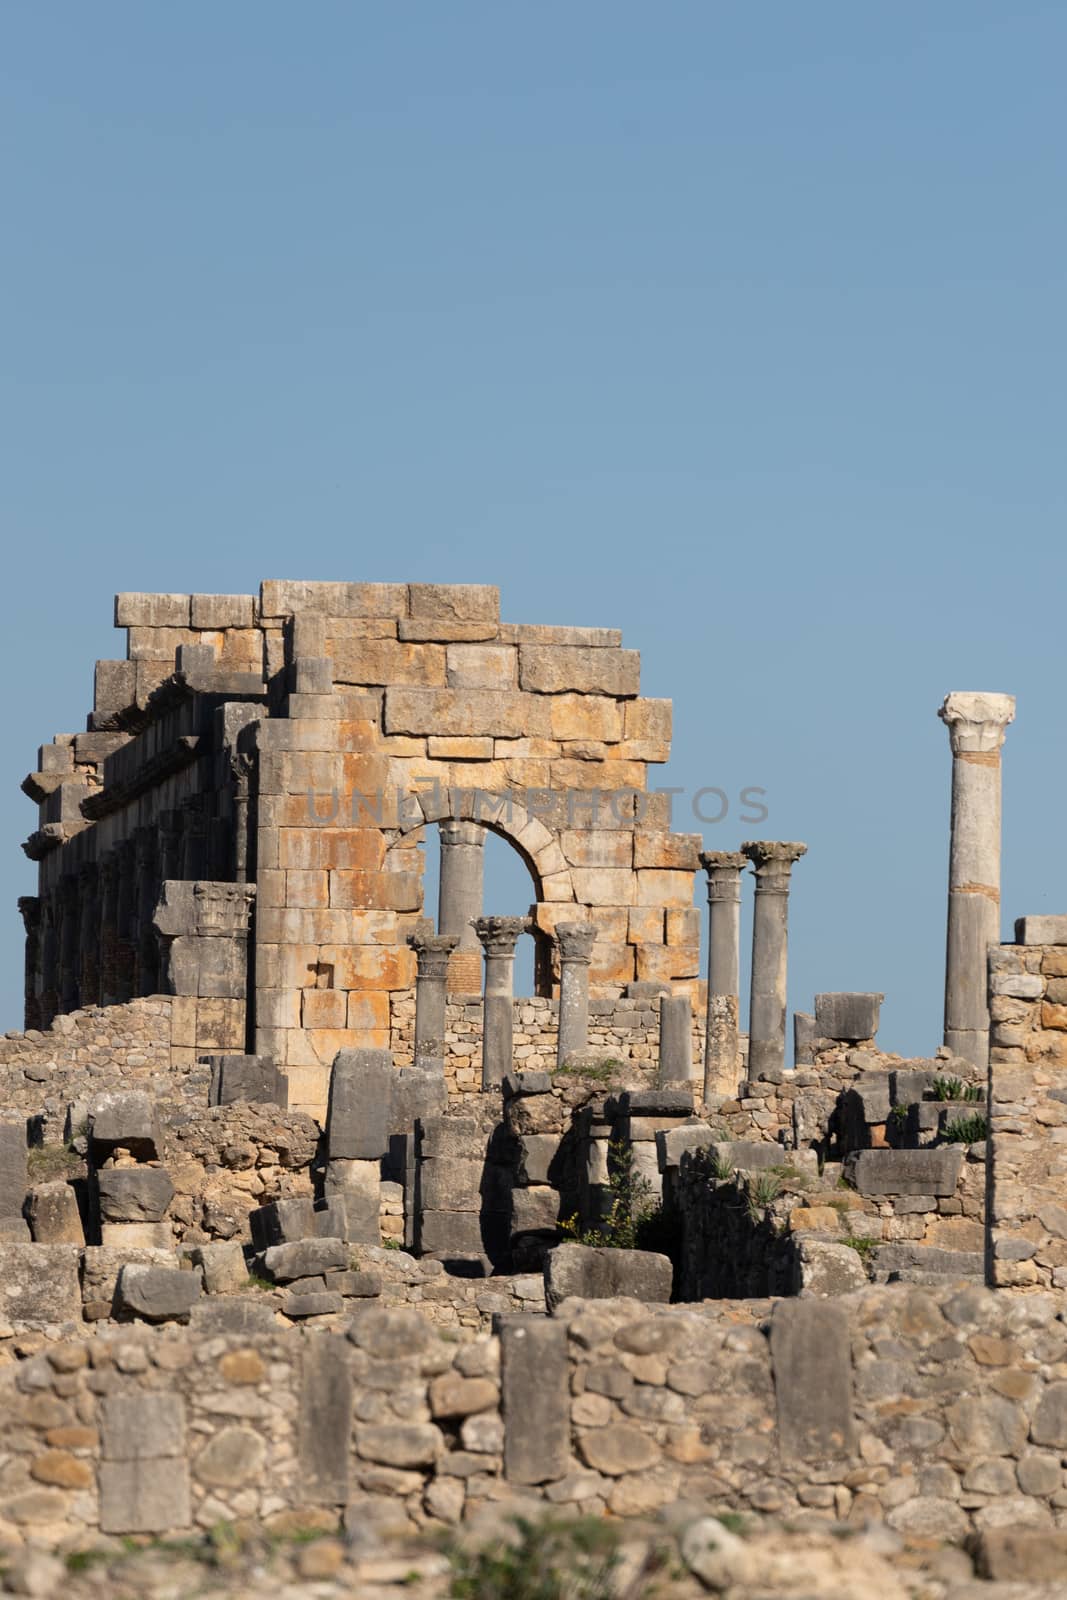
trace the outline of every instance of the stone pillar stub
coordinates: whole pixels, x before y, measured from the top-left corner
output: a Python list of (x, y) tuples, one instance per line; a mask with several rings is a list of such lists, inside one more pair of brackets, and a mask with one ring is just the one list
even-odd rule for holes
[(446, 996), (449, 961), (459, 942), (458, 934), (433, 934), (428, 924), (409, 937), (408, 944), (415, 951), (417, 959), (414, 1064), (416, 1068), (444, 1075), (446, 1044)]
[(482, 1088), (500, 1084), (512, 1067), (513, 1035), (513, 962), (518, 938), (532, 926), (530, 917), (491, 916), (476, 919), (473, 927), (485, 953), (483, 1003)]
[(592, 952), (597, 930), (593, 923), (568, 922), (557, 924), (555, 931), (559, 949), (560, 966), (559, 1021), (557, 1049), (557, 1066), (561, 1068), (570, 1057), (585, 1052), (588, 1046), (589, 1000), (589, 975)]
[(749, 859), (741, 852), (712, 851), (700, 853), (700, 862), (707, 875), (708, 917), (707, 1001), (704, 1067), (704, 1100), (719, 1092), (732, 1096), (736, 1091), (739, 1074), (739, 1011), (741, 874)]
[(449, 962), (448, 989), (452, 992), (476, 993), (481, 975), (479, 941), (472, 924), (482, 916), (484, 901), (484, 868), (486, 829), (473, 821), (445, 819), (439, 823), (440, 861), (437, 932), (442, 935), (457, 935), (457, 947)]
[(1012, 695), (978, 692), (948, 693), (938, 713), (949, 729), (953, 760), (944, 1019), (944, 1044), (981, 1068), (988, 1065), (989, 1021), (986, 981), (987, 950), (1000, 939), (1001, 751), (1007, 726), (1015, 717), (1015, 699)]
[(747, 841), (740, 848), (752, 864), (756, 879), (753, 930), (748, 1073), (753, 1080), (768, 1072), (780, 1072), (784, 1069), (787, 1009), (788, 898), (792, 865), (808, 851), (805, 843), (781, 841)]
[(690, 1085), (693, 1077), (692, 1020), (692, 1006), (689, 994), (663, 995), (660, 1002), (659, 1023), (659, 1085), (664, 1086)]

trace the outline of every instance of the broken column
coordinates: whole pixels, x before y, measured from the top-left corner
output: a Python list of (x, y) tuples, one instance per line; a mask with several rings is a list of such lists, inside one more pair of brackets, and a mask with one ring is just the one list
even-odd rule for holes
[(458, 945), (449, 962), (448, 988), (451, 992), (476, 993), (480, 985), (481, 972), (478, 939), (472, 924), (482, 916), (484, 897), (485, 827), (470, 821), (443, 820), (439, 824), (440, 851), (439, 894), (437, 930), (440, 935), (458, 935)]
[(747, 859), (743, 852), (701, 852), (700, 861), (706, 872), (709, 915), (708, 930), (707, 1001), (704, 1069), (704, 1100), (716, 1093), (735, 1094), (739, 1075), (739, 1011), (741, 874)]
[(459, 942), (458, 934), (434, 934), (426, 924), (410, 936), (408, 941), (417, 958), (415, 1014), (414, 1067), (439, 1074), (444, 1074), (446, 1048), (446, 1008), (449, 961)]
[(948, 725), (953, 758), (944, 1025), (944, 1044), (980, 1067), (988, 1065), (989, 1023), (986, 983), (987, 952), (1000, 936), (1001, 753), (1006, 727), (1015, 716), (1015, 697), (1005, 694), (958, 692), (948, 694), (937, 715)]
[(166, 1216), (175, 1191), (169, 1175), (162, 1163), (163, 1143), (156, 1107), (150, 1096), (142, 1092), (100, 1094), (90, 1104), (87, 1122), (91, 1214), (103, 1245), (169, 1247), (173, 1244), (173, 1231)]
[(555, 930), (559, 948), (560, 970), (558, 1038), (557, 1043), (557, 1066), (561, 1068), (570, 1057), (586, 1051), (588, 1043), (589, 1003), (589, 973), (596, 928), (592, 923), (568, 922), (557, 924)]
[(742, 844), (742, 852), (752, 863), (756, 879), (753, 930), (749, 1033), (748, 1077), (755, 1080), (768, 1072), (780, 1072), (784, 1069), (787, 1007), (787, 948), (788, 898), (792, 865), (807, 852), (804, 843), (773, 841), (749, 841)]
[(659, 1026), (659, 1082), (661, 1086), (690, 1086), (693, 1072), (692, 1025), (692, 1008), (689, 994), (665, 995), (660, 999)]
[(351, 1242), (380, 1245), (380, 1222), (381, 1159), (388, 1151), (392, 1112), (394, 1069), (391, 1053), (385, 1049), (365, 1048), (341, 1051), (335, 1059), (331, 1073), (325, 1138), (326, 1146), (325, 1211), (336, 1214), (336, 1223), (328, 1232)]
[(529, 917), (490, 916), (477, 918), (473, 926), (485, 954), (483, 1002), (482, 1088), (500, 1084), (512, 1067), (513, 1043), (513, 963), (518, 938), (531, 926)]

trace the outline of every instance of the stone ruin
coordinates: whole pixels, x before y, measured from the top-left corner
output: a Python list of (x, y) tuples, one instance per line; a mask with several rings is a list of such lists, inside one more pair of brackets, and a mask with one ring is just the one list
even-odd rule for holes
[[(887, 1528), (898, 1541), (980, 1541), (1001, 1576), (1067, 1548), (1067, 915), (1021, 918), (1012, 944), (999, 944), (1000, 760), (1012, 697), (955, 692), (942, 705), (953, 757), (944, 1037), (928, 1058), (906, 1060), (878, 1048), (880, 994), (823, 993), (793, 1019), (795, 1065), (786, 1067), (788, 895), (804, 843), (754, 839), (725, 852), (672, 829), (670, 799), (648, 770), (669, 757), (671, 706), (640, 696), (639, 657), (614, 630), (501, 623), (496, 589), (465, 585), (263, 582), (258, 596), (120, 594), (126, 659), (98, 662), (86, 730), (53, 738), (22, 785), (39, 817), (23, 848), (38, 865), (38, 893), (19, 902), (26, 929), (25, 1030), (0, 1039), (0, 1410), (5, 1422), (0, 1541), (79, 1549), (108, 1536), (168, 1536), (229, 1521), (398, 1529), (467, 1524), (495, 1505), (646, 1517), (676, 1506)], [(518, 852), (530, 875), (531, 901), (507, 916), (484, 915), (483, 860), (490, 831)], [(751, 989), (742, 1033), (740, 952), (747, 869), (753, 881)], [(514, 997), (514, 952), (532, 938), (535, 995)], [(435, 917), (423, 903), (424, 844), (441, 850)], [(1034, 1544), (1030, 1557), (991, 1555), (1004, 1528)], [(707, 890), (706, 936), (693, 897), (697, 878)]]

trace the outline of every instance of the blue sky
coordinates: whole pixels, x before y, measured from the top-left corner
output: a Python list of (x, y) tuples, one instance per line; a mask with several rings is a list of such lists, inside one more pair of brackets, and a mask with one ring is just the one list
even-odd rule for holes
[[(57, 3), (8, 10), (0, 25), (0, 117), (5, 229), (0, 415), (6, 570), (2, 1023), (20, 1023), (21, 929), (13, 902), (34, 880), (18, 848), (35, 815), (17, 787), (45, 737), (84, 725), (94, 658), (116, 654), (110, 600), (116, 589), (246, 591), (267, 576), (499, 582), (507, 619), (620, 626), (643, 655), (643, 692), (675, 699), (675, 752), (664, 783), (768, 790), (766, 835), (809, 842), (793, 878), (791, 1004), (805, 1009), (816, 989), (883, 988), (885, 1045), (925, 1053), (940, 1040), (950, 762), (936, 707), (949, 688), (1007, 690), (1020, 699), (1005, 751), (1005, 933), (1018, 913), (1067, 910), (1067, 869), (1059, 843), (1067, 769), (1063, 659), (1065, 142), (1062, 93), (1067, 17), (1062, 5), (961, 0), (789, 4), (363, 5)], [(731, 848), (750, 831), (731, 814), (704, 832), (710, 847)], [(524, 884), (496, 872), (491, 910), (514, 909)]]

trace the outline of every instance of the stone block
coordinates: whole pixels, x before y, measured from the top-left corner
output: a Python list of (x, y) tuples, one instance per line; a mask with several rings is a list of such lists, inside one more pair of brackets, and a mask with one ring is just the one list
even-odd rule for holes
[(414, 1129), (415, 1123), (445, 1113), (448, 1105), (448, 1089), (443, 1073), (408, 1066), (393, 1075), (391, 1109), (391, 1133), (407, 1134)]
[(555, 1233), (558, 1225), (560, 1202), (560, 1196), (557, 1190), (546, 1185), (515, 1188), (512, 1193), (512, 1212), (511, 1227), (513, 1235), (529, 1233)]
[(251, 629), (254, 625), (254, 597), (249, 595), (206, 594), (192, 594), (191, 599), (191, 628), (215, 631), (233, 628)]
[(990, 991), (993, 996), (1001, 996), (1022, 999), (1039, 999), (1044, 992), (1045, 986), (1043, 978), (1038, 974), (994, 973), (990, 980)]
[(188, 1527), (191, 1522), (191, 1501), (188, 1469), (185, 1461), (152, 1459), (136, 1461), (103, 1461), (99, 1471), (100, 1529), (109, 1534), (160, 1534)]
[(275, 1313), (277, 1299), (276, 1295), (244, 1293), (239, 1296), (202, 1299), (194, 1305), (190, 1318), (191, 1327), (206, 1334), (252, 1336), (276, 1330)]
[(26, 1242), (0, 1242), (0, 1319), (17, 1326), (35, 1326), (81, 1320), (82, 1299), (78, 1273), (79, 1253), (75, 1246), (66, 1244), (37, 1244)]
[(410, 583), (408, 587), (408, 601), (407, 614), (410, 618), (452, 621), (495, 622), (499, 620), (500, 597), (498, 587), (490, 585)]
[(111, 1092), (96, 1097), (90, 1102), (88, 1114), (88, 1137), (91, 1160), (98, 1165), (117, 1149), (127, 1150), (139, 1161), (159, 1160), (162, 1155), (162, 1139), (155, 1104), (148, 1094), (140, 1092)]
[[(1049, 1590), (1040, 1590), (1040, 1594), (1059, 1593), (1067, 1567), (1067, 1529), (1017, 1527), (987, 1527), (979, 1534), (975, 1556), (976, 1569), (982, 1577), (1004, 1585), (1027, 1585), (1020, 1593), (1020, 1600), (1032, 1595), (1037, 1600), (1038, 1591), (1030, 1586), (1049, 1585)], [(974, 1586), (975, 1598), (985, 1589), (985, 1584)], [(1018, 1591), (1013, 1587), (1004, 1591), (1005, 1597)]]
[(566, 1298), (603, 1299), (627, 1298), (644, 1302), (670, 1303), (673, 1269), (668, 1257), (647, 1251), (604, 1248), (565, 1243), (549, 1251), (545, 1257), (544, 1274), (546, 1308), (551, 1313)]
[[(868, 1276), (861, 1258), (855, 1249), (840, 1243), (805, 1237), (795, 1240), (792, 1293), (799, 1295), (826, 1297), (850, 1293), (868, 1286)], [(839, 1223), (838, 1214), (828, 1207), (810, 1208), (810, 1214), (827, 1211), (830, 1215), (824, 1219), (827, 1226), (836, 1229)], [(804, 1208), (799, 1208), (792, 1213), (791, 1225), (796, 1228)]]
[(246, 1289), (249, 1274), (241, 1244), (236, 1239), (202, 1244), (195, 1247), (192, 1253), (193, 1263), (201, 1269), (204, 1289), (208, 1295), (233, 1294)]
[(1026, 916), (1015, 921), (1015, 943), (1021, 945), (1067, 945), (1067, 914)]
[(851, 1042), (875, 1038), (879, 1023), (880, 1007), (884, 995), (880, 993), (854, 993), (825, 993), (815, 995), (815, 1029), (818, 1036), (829, 1039)]
[(26, 1208), (31, 1233), (35, 1244), (67, 1244), (80, 1246), (84, 1244), (84, 1233), (75, 1190), (64, 1181), (57, 1181), (36, 1185), (30, 1190)]
[(18, 1243), (31, 1242), (32, 1236), (30, 1226), (24, 1217), (18, 1216), (0, 1216), (0, 1243)]
[(522, 1186), (537, 1184), (548, 1184), (552, 1181), (550, 1174), (560, 1146), (559, 1136), (551, 1133), (525, 1135), (519, 1139), (519, 1158), (517, 1172), (517, 1181)]
[(169, 1173), (163, 1168), (146, 1166), (139, 1168), (105, 1167), (94, 1172), (100, 1217), (107, 1222), (158, 1222), (164, 1218), (175, 1192)]
[(349, 1490), (349, 1463), (353, 1400), (351, 1371), (343, 1342), (331, 1334), (317, 1334), (306, 1339), (301, 1358), (298, 1446), (300, 1494), (305, 1503), (321, 1505), (342, 1505), (347, 1503)]
[(325, 1239), (336, 1238), (346, 1242), (379, 1245), (381, 1241), (380, 1206), (379, 1191), (370, 1192), (352, 1187), (329, 1192), (316, 1207), (314, 1215), (316, 1237)]
[(891, 1105), (907, 1105), (920, 1100), (931, 1090), (936, 1077), (949, 1075), (939, 1072), (935, 1064), (931, 1061), (929, 1069), (907, 1069), (891, 1071), (889, 1075), (889, 1093)]
[(127, 1263), (120, 1271), (116, 1291), (116, 1302), (119, 1310), (151, 1322), (187, 1320), (192, 1306), (201, 1295), (202, 1281), (198, 1270), (185, 1271)]
[(550, 1074), (545, 1072), (523, 1072), (513, 1071), (505, 1074), (501, 1087), (502, 1093), (505, 1100), (531, 1095), (552, 1094), (552, 1079)]
[(460, 1213), (423, 1211), (418, 1220), (419, 1247), (423, 1252), (440, 1256), (474, 1256), (483, 1254), (484, 1246), (481, 1218), (479, 1214), (471, 1212)]
[(102, 1244), (111, 1248), (126, 1250), (141, 1248), (152, 1248), (169, 1249), (173, 1247), (174, 1239), (170, 1223), (164, 1220), (160, 1222), (132, 1222), (122, 1223), (102, 1222), (100, 1228)]
[(866, 1149), (855, 1153), (848, 1158), (845, 1165), (845, 1175), (860, 1193), (866, 1195), (898, 1195), (919, 1194), (945, 1197), (954, 1195), (962, 1166), (964, 1151), (958, 1146), (922, 1149)]
[(209, 1105), (223, 1105), (244, 1102), (276, 1105), (286, 1109), (288, 1105), (288, 1085), (286, 1075), (280, 1071), (270, 1057), (263, 1055), (219, 1055), (205, 1057), (211, 1068), (211, 1081), (209, 1093)]
[(154, 1459), (177, 1459), (184, 1456), (186, 1448), (185, 1409), (181, 1396), (167, 1391), (112, 1393), (102, 1401), (101, 1422), (101, 1457), (103, 1461), (141, 1463)]
[(661, 1171), (679, 1167), (684, 1153), (716, 1144), (714, 1131), (705, 1123), (683, 1125), (657, 1132), (655, 1138), (659, 1166)]
[(327, 1153), (330, 1159), (379, 1159), (388, 1152), (392, 1118), (392, 1091), (394, 1072), (391, 1052), (383, 1049), (340, 1050), (334, 1062), (331, 1074), (326, 1130)]
[(483, 1159), (486, 1151), (486, 1136), (475, 1119), (456, 1116), (434, 1116), (420, 1120), (420, 1153), (423, 1158), (464, 1159)]
[(523, 689), (541, 693), (554, 694), (569, 692), (590, 693), (620, 697), (637, 696), (640, 685), (640, 657), (637, 651), (554, 645), (522, 644), (519, 651), (519, 681)]
[(320, 1289), (297, 1293), (292, 1291), (283, 1298), (281, 1309), (286, 1316), (292, 1319), (303, 1319), (327, 1315), (335, 1315), (344, 1310), (344, 1301), (340, 1293), (334, 1290)]
[(776, 1396), (779, 1449), (784, 1460), (830, 1460), (850, 1456), (855, 1448), (852, 1389), (852, 1354), (847, 1312), (828, 1301), (813, 1299), (777, 1300), (771, 1316), (770, 1349)]
[(350, 1253), (343, 1241), (333, 1236), (308, 1239), (272, 1246), (263, 1252), (262, 1259), (264, 1270), (277, 1283), (288, 1283), (303, 1277), (316, 1276), (331, 1270), (348, 1268)]
[(620, 1097), (620, 1108), (623, 1114), (632, 1118), (671, 1117), (685, 1118), (693, 1114), (694, 1101), (692, 1089), (665, 1086), (658, 1088), (624, 1092)]
[(21, 1217), (28, 1187), (26, 1123), (24, 1117), (12, 1118), (0, 1119), (0, 1217)]
[(419, 1176), (419, 1190), (421, 1204), (425, 1210), (435, 1211), (476, 1212), (481, 1209), (481, 1190), (485, 1165), (481, 1160), (449, 1159), (431, 1159), (422, 1161)]
[(95, 663), (94, 684), (94, 720), (96, 725), (133, 705), (136, 698), (137, 663), (127, 660), (117, 661), (101, 660)]
[(172, 1269), (176, 1266), (177, 1258), (173, 1248), (138, 1247), (132, 1250), (105, 1245), (87, 1246), (82, 1257), (82, 1297), (86, 1305), (105, 1306), (109, 1315), (116, 1298), (118, 1275), (126, 1264), (149, 1265)]
[(115, 595), (114, 626), (119, 627), (189, 629), (191, 615), (191, 596), (187, 594), (158, 594), (135, 592), (124, 592)]
[(565, 1326), (538, 1316), (506, 1315), (497, 1320), (501, 1357), (501, 1404), (504, 1422), (504, 1474), (509, 1483), (534, 1485), (565, 1477), (570, 1465), (570, 1406), (567, 1334)]
[(402, 734), (465, 737), (516, 738), (530, 736), (549, 736), (548, 704), (539, 704), (535, 696), (507, 690), (434, 688), (393, 686), (386, 688), (384, 699), (385, 731), (390, 735)]
[(517, 653), (514, 647), (480, 643), (456, 643), (448, 646), (446, 653), (446, 679), (448, 687), (459, 689), (511, 689), (516, 682)]
[(315, 1235), (316, 1227), (312, 1197), (301, 1196), (282, 1199), (252, 1210), (249, 1214), (249, 1224), (252, 1243), (259, 1252), (275, 1245), (297, 1242)]

